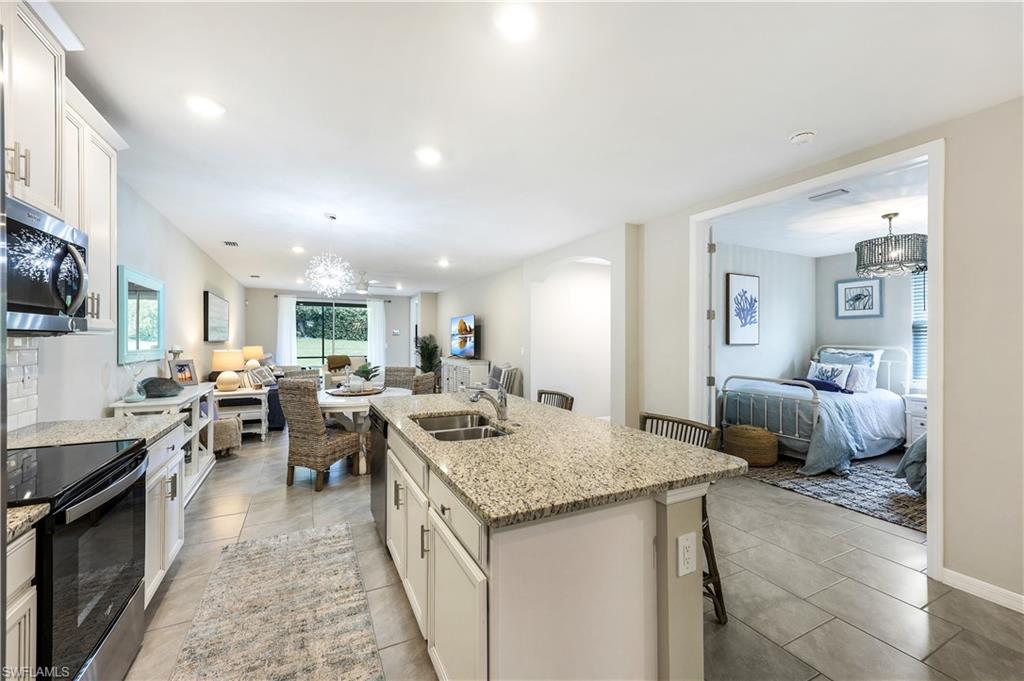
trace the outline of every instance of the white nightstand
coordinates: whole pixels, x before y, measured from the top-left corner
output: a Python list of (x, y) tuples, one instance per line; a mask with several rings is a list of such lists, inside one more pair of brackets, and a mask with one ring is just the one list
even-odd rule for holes
[[(213, 392), (213, 400), (217, 407), (217, 417), (236, 415), (240, 417), (243, 423), (242, 432), (260, 434), (261, 441), (265, 441), (268, 433), (268, 398), (269, 390), (266, 386), (258, 389), (242, 388), (232, 391), (221, 391), (217, 390)], [(222, 400), (249, 399), (258, 402), (250, 405), (221, 405)]]
[(908, 444), (912, 443), (919, 437), (927, 432), (928, 409), (927, 402), (927, 395), (920, 393), (905, 395), (906, 413), (906, 436)]

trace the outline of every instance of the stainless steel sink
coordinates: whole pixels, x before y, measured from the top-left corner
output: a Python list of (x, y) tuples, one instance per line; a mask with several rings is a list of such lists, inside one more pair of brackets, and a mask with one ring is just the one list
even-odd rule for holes
[(424, 429), (431, 432), (436, 431), (488, 426), (490, 422), (489, 418), (481, 414), (472, 413), (468, 414), (464, 414), (429, 416), (414, 416), (410, 418)]
[(414, 416), (410, 418), (435, 438), (444, 441), (458, 441), (475, 440), (506, 436), (506, 432), (491, 425), (489, 417), (476, 413), (467, 414)]
[(430, 433), (436, 439), (444, 441), (458, 441), (475, 440), (506, 436), (505, 432), (491, 426), (473, 427), (448, 430), (434, 431)]

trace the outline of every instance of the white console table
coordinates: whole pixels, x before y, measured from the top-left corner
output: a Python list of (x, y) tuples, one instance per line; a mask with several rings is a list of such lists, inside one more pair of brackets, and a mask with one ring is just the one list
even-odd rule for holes
[[(115, 416), (154, 414), (169, 414), (186, 413), (188, 417), (184, 425), (184, 434), (183, 448), (185, 452), (184, 475), (184, 500), (186, 505), (215, 465), (215, 458), (212, 450), (201, 442), (200, 434), (203, 429), (207, 429), (205, 441), (211, 445), (214, 441), (212, 413), (214, 408), (212, 397), (216, 385), (211, 382), (204, 382), (197, 385), (187, 386), (178, 395), (164, 398), (149, 398), (136, 402), (120, 401), (110, 404)], [(206, 403), (206, 414), (202, 413), (201, 404)]]
[[(231, 391), (215, 391), (212, 396), (217, 408), (216, 413), (217, 417), (237, 415), (242, 421), (242, 433), (254, 433), (260, 435), (261, 441), (265, 441), (268, 433), (268, 400), (269, 388), (264, 387), (259, 389), (243, 388)], [(259, 402), (247, 405), (222, 405), (223, 400), (233, 400), (236, 399), (255, 400)]]
[(490, 361), (481, 359), (465, 359), (454, 357), (446, 357), (441, 359), (441, 393), (457, 392), (463, 386), (470, 386), (481, 383), (487, 384), (490, 368)]

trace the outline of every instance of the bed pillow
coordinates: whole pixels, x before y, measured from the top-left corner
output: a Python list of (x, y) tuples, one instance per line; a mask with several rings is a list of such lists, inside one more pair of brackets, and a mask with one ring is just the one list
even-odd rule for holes
[(852, 394), (851, 390), (839, 386), (831, 382), (818, 380), (811, 378), (797, 378), (793, 380), (797, 380), (804, 381), (811, 384), (820, 391)]
[(832, 364), (866, 365), (871, 367), (877, 369), (885, 350), (856, 350), (836, 348), (822, 348), (819, 353), (818, 359), (821, 363)]
[(850, 364), (829, 364), (816, 362), (812, 361), (806, 378), (832, 383), (841, 388), (845, 388), (852, 368)]
[(846, 383), (847, 390), (854, 392), (869, 392), (873, 390), (877, 387), (877, 369), (863, 364), (856, 364), (850, 366), (851, 370)]

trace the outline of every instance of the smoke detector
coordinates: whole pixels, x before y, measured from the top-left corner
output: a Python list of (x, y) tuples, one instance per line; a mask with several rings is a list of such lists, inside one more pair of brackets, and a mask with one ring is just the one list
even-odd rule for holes
[(816, 131), (810, 130), (794, 132), (789, 138), (789, 142), (795, 145), (806, 145), (812, 142), (816, 136)]

